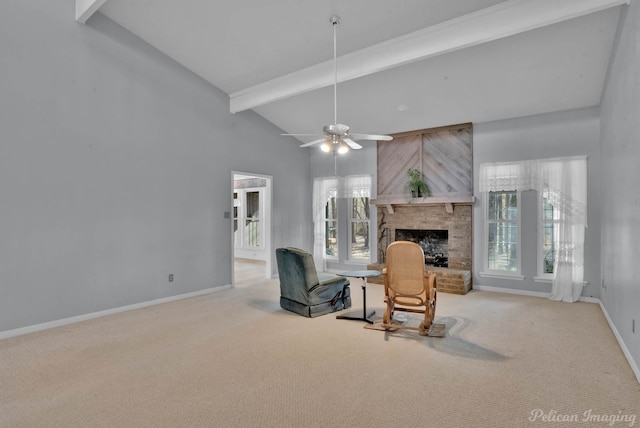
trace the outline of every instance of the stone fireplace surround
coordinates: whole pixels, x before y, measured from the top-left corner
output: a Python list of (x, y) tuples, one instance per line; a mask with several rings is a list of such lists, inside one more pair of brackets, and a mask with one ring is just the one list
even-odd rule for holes
[[(417, 229), (448, 230), (449, 263), (448, 268), (428, 266), (428, 270), (436, 272), (437, 284), (439, 291), (465, 295), (472, 287), (471, 275), (472, 269), (472, 203), (447, 206), (443, 204), (423, 204), (410, 202), (402, 205), (394, 205), (392, 210), (381, 204), (377, 206), (378, 226), (378, 252), (377, 263), (368, 266), (368, 269), (382, 270), (385, 263), (385, 252), (388, 245), (395, 240), (396, 229)], [(368, 279), (371, 282), (382, 283), (382, 277)]]

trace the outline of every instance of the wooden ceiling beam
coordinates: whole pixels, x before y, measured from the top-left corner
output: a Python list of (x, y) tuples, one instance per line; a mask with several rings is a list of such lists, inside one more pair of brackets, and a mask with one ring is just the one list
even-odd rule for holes
[[(338, 57), (338, 82), (346, 81), (438, 55), (492, 41), (624, 4), (629, 4), (630, 0), (509, 0), (491, 7), (423, 29)], [(259, 84), (230, 94), (230, 112), (235, 113), (328, 86), (334, 84), (333, 59), (315, 65)]]
[(85, 24), (92, 15), (99, 10), (99, 8), (108, 0), (76, 0), (76, 18), (75, 16), (76, 21)]

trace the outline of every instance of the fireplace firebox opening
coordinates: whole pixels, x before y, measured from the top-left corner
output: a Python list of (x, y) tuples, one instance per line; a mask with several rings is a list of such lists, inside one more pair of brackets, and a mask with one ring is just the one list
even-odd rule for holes
[(448, 267), (448, 230), (410, 229), (395, 229), (395, 240), (409, 241), (417, 243), (423, 250), (425, 257), (425, 264), (437, 267)]

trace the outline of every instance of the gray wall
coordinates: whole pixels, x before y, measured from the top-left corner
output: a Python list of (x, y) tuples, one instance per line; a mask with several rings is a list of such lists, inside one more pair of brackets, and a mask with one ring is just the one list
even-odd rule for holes
[[(74, 22), (74, 1), (33, 0), (28, 2), (10, 0), (0, 2), (0, 309), (0, 331), (229, 284), (232, 276), (231, 225), (223, 213), (231, 210), (231, 170), (273, 175), (273, 249), (292, 241), (311, 246), (309, 153), (298, 148), (293, 139), (281, 139), (280, 130), (252, 112), (230, 115), (227, 96), (98, 13), (85, 25)], [(175, 274), (175, 282), (168, 283), (168, 274)]]
[[(601, 106), (602, 190), (601, 205), (606, 212), (602, 220), (602, 273), (606, 288), (601, 291), (601, 300), (637, 365), (640, 364), (640, 283), (637, 265), (640, 260), (640, 193), (638, 189), (640, 182), (640, 78), (640, 6), (637, 0), (625, 7), (621, 17), (621, 30), (618, 35)], [(635, 320), (635, 333), (632, 333), (632, 320)]]
[[(277, 129), (252, 112), (229, 115), (227, 96), (99, 14), (85, 26), (74, 22), (74, 1), (0, 1), (0, 331), (227, 284), (231, 281), (231, 226), (223, 212), (231, 210), (231, 170), (244, 171), (273, 176), (273, 248), (290, 244), (312, 249), (311, 177), (333, 175), (333, 164), (320, 154), (298, 149), (294, 139), (282, 140)], [(482, 162), (530, 159), (585, 154), (589, 156), (589, 218), (585, 277), (590, 283), (583, 295), (599, 296), (636, 362), (640, 360), (640, 287), (634, 267), (640, 257), (640, 200), (636, 186), (640, 183), (639, 70), (640, 11), (637, 1), (625, 8), (602, 104), (600, 125), (596, 108), (489, 123), (474, 124), (474, 169)], [(476, 283), (547, 292), (548, 285), (528, 282), (488, 282), (478, 277), (483, 255), (480, 223), (481, 199), (474, 209)], [(376, 178), (375, 150), (363, 149), (338, 164), (340, 175), (371, 173)], [(600, 268), (607, 287), (599, 294)], [(168, 284), (167, 274), (174, 273), (176, 282)], [(631, 320), (636, 319), (636, 334), (631, 333)]]
[(482, 195), (478, 190), (478, 177), (479, 165), (486, 162), (500, 162), (586, 155), (588, 172), (588, 195), (588, 226), (585, 237), (585, 269), (584, 280), (589, 283), (583, 290), (583, 296), (599, 297), (600, 270), (599, 266), (600, 254), (600, 217), (599, 190), (600, 168), (599, 131), (599, 112), (597, 108), (588, 108), (493, 122), (474, 124), (474, 193), (476, 197), (474, 208), (474, 284), (547, 293), (551, 291), (551, 284), (547, 282), (537, 282), (533, 279), (537, 274), (537, 192), (523, 192), (522, 208), (522, 272), (525, 280), (496, 279), (481, 276), (486, 252), (484, 245), (484, 209)]

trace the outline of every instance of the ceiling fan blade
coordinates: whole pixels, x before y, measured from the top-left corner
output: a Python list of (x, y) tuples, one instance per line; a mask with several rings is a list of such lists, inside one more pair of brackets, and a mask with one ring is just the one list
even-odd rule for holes
[(319, 144), (323, 142), (329, 140), (325, 137), (323, 137), (323, 138), (311, 141), (312, 142), (305, 143), (299, 146), (300, 147), (308, 147)]
[(352, 149), (361, 149), (362, 147), (362, 146), (354, 141), (350, 138), (342, 138), (342, 142), (343, 141)]
[(284, 133), (286, 134), (279, 134), (282, 136), (292, 136), (296, 137), (303, 136), (309, 136), (320, 137), (324, 135), (324, 134), (319, 133), (309, 134), (290, 134)]
[(349, 135), (352, 139), (357, 140), (376, 140), (389, 141), (393, 140), (393, 137), (388, 135), (382, 135), (366, 134), (350, 133)]

